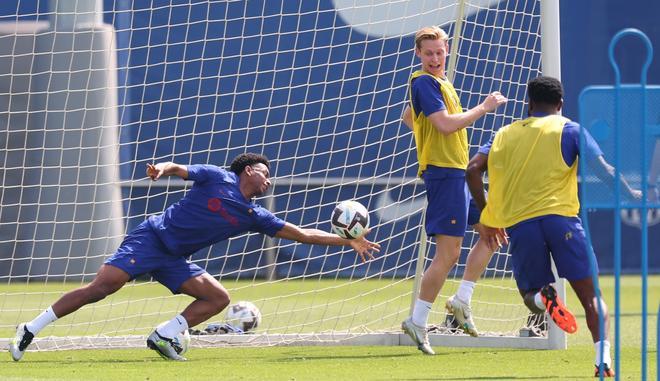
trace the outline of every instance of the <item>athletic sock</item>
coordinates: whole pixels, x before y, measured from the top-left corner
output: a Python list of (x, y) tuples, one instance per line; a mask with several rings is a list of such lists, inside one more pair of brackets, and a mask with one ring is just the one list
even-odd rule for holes
[(49, 324), (57, 320), (59, 318), (53, 313), (52, 306), (48, 308), (34, 319), (26, 324), (26, 328), (27, 328), (29, 332), (36, 336), (39, 332)]
[[(603, 362), (608, 365), (609, 368), (611, 368), (611, 364), (612, 362), (610, 352), (610, 342), (604, 339), (603, 344)], [(594, 344), (596, 354), (594, 363), (596, 366), (600, 365), (601, 354), (600, 349), (601, 342), (599, 341)]]
[(417, 299), (413, 308), (412, 321), (414, 324), (420, 327), (427, 327), (428, 317), (433, 303), (428, 302), (420, 299)]
[(456, 294), (459, 300), (469, 305), (471, 304), (471, 300), (474, 290), (475, 282), (465, 280), (461, 280), (458, 290)]
[(186, 319), (181, 315), (177, 315), (172, 319), (162, 326), (157, 329), (157, 333), (164, 337), (171, 339), (175, 337), (180, 333), (189, 328)]

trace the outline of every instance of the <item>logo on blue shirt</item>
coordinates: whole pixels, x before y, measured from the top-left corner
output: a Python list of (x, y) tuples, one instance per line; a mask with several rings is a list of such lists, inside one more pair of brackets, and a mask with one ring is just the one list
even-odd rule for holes
[(222, 202), (219, 198), (210, 198), (207, 203), (207, 206), (210, 211), (214, 213), (218, 213), (218, 214), (232, 225), (237, 227), (239, 224), (238, 219), (234, 216), (233, 216), (223, 207)]

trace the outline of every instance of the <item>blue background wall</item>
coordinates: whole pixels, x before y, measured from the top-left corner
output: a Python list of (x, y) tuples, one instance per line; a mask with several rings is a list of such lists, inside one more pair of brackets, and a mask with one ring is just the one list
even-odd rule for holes
[[(562, 80), (565, 91), (565, 100), (564, 113), (569, 117), (577, 119), (578, 112), (577, 101), (579, 93), (587, 86), (603, 84), (613, 84), (614, 74), (608, 58), (608, 49), (611, 38), (621, 29), (634, 27), (645, 33), (652, 41), (655, 51), (655, 57), (648, 72), (648, 83), (660, 85), (660, 25), (657, 21), (657, 17), (660, 13), (660, 2), (653, 0), (630, 1), (614, 0), (583, 0), (579, 1), (560, 1), (561, 52), (562, 56)], [(641, 65), (646, 56), (646, 52), (642, 43), (633, 38), (621, 40), (615, 52), (621, 72), (623, 82), (638, 83)]]
[[(608, 57), (608, 48), (612, 37), (621, 29), (633, 27), (645, 33), (652, 41), (655, 52), (654, 58), (648, 71), (648, 84), (660, 84), (660, 25), (657, 21), (657, 16), (660, 12), (660, 2), (654, 0), (632, 1), (611, 0), (605, 1), (591, 0), (560, 1), (561, 52), (562, 56), (562, 80), (565, 92), (564, 115), (578, 120), (578, 96), (585, 87), (593, 85), (608, 85), (614, 83), (614, 73)], [(613, 216), (611, 212), (599, 211), (590, 213), (590, 226), (594, 241), (594, 246), (601, 269), (607, 273), (613, 270)], [(639, 75), (642, 63), (646, 56), (646, 50), (641, 42), (633, 38), (624, 38), (618, 44), (615, 54), (621, 73), (623, 83), (638, 83), (640, 79)], [(622, 235), (623, 240), (622, 263), (624, 271), (637, 272), (641, 263), (640, 252), (640, 230), (634, 224), (635, 216), (629, 213), (623, 216)], [(649, 232), (649, 265), (655, 273), (660, 272), (660, 226), (657, 215)]]
[[(312, 173), (317, 177), (381, 175), (414, 176), (415, 168), (402, 165), (411, 161), (410, 138), (399, 136), (400, 102), (407, 97), (405, 87), (413, 60), (411, 54), (412, 36), (375, 41), (353, 31), (336, 16), (331, 1), (241, 1), (208, 3), (201, 1), (147, 1), (105, 1), (105, 22), (114, 24), (117, 34), (120, 98), (122, 179), (140, 178), (146, 162), (163, 160), (225, 164), (248, 147), (276, 158), (275, 176)], [(561, 1), (562, 77), (566, 92), (564, 115), (577, 119), (577, 95), (586, 85), (611, 83), (613, 74), (606, 55), (610, 38), (621, 28), (634, 26), (645, 32), (658, 47), (660, 31), (655, 15), (660, 14), (660, 1)], [(295, 247), (282, 249), (277, 256), (281, 262), (299, 258), (292, 273), (327, 271), (347, 267), (349, 272), (355, 256), (329, 252), (322, 248)], [(184, 192), (126, 188), (123, 196), (133, 200), (125, 205), (129, 226), (180, 198)], [(305, 205), (329, 204), (342, 197), (357, 198), (371, 207), (370, 195), (383, 189), (366, 187), (347, 190), (345, 197), (332, 188), (312, 194), (293, 189), (275, 189), (275, 193), (296, 191)], [(611, 213), (596, 212), (592, 228), (601, 269), (612, 269)], [(5, 1), (0, 4), (0, 21), (14, 21), (17, 10), (22, 19), (47, 19), (47, 1)], [(625, 82), (637, 81), (643, 53), (641, 44), (629, 40), (617, 53)], [(260, 254), (209, 260), (207, 267), (228, 274), (242, 275), (235, 269), (263, 262)], [(400, 236), (394, 234), (404, 228), (396, 223), (384, 223), (373, 237), (395, 249), (416, 239), (414, 232)], [(639, 229), (626, 225), (623, 232), (627, 250), (623, 266), (628, 272), (638, 269)], [(310, 224), (330, 214), (331, 207), (295, 210), (280, 216), (300, 224)], [(359, 272), (394, 268), (406, 258), (386, 256)], [(246, 247), (257, 252), (263, 237), (252, 237), (243, 241), (234, 241), (230, 252), (241, 252)], [(660, 59), (656, 58), (649, 71), (649, 83), (660, 83)], [(298, 202), (276, 197), (275, 210), (284, 211)], [(651, 248), (660, 248), (660, 225), (653, 226)], [(660, 256), (651, 254), (651, 268), (660, 272)], [(226, 252), (228, 242), (212, 249), (211, 255)], [(409, 195), (420, 190), (404, 186), (397, 191)], [(381, 141), (358, 151), (347, 148)], [(291, 272), (288, 264), (277, 269), (282, 274)], [(314, 154), (313, 160), (300, 160), (296, 157)], [(506, 25), (507, 20), (489, 20), (497, 25)], [(495, 27), (491, 33), (509, 33)], [(409, 273), (412, 269), (405, 267), (396, 272)], [(364, 160), (376, 157), (389, 157), (385, 160)], [(475, 145), (485, 138), (475, 135)]]

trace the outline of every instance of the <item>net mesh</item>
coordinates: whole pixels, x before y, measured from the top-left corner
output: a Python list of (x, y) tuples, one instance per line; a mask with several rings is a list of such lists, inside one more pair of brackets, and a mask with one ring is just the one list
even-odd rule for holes
[[(12, 337), (16, 324), (33, 318), (66, 291), (90, 282), (102, 261), (113, 253), (125, 234), (150, 215), (158, 213), (183, 196), (190, 184), (172, 178), (150, 183), (145, 176), (146, 163), (170, 161), (182, 164), (208, 163), (226, 167), (241, 152), (260, 152), (272, 159), (273, 193), (256, 200), (281, 218), (301, 226), (329, 231), (331, 211), (340, 200), (355, 199), (369, 208), (372, 225), (371, 238), (383, 246), (377, 259), (363, 265), (351, 250), (299, 244), (252, 233), (241, 235), (194, 254), (191, 260), (206, 269), (230, 291), (233, 301), (250, 300), (260, 308), (264, 319), (258, 333), (282, 335), (290, 342), (305, 335), (346, 334), (329, 340), (400, 331), (400, 323), (409, 313), (421, 235), (420, 226), (425, 202), (424, 185), (415, 177), (417, 166), (412, 133), (399, 121), (407, 100), (407, 80), (419, 64), (413, 52), (415, 30), (440, 19), (456, 48), (451, 77), (465, 108), (475, 107), (491, 91), (500, 90), (510, 101), (469, 128), (471, 155), (499, 127), (525, 115), (525, 82), (540, 74), (540, 1), (466, 1), (439, 7), (435, 2), (390, 1), (374, 3), (367, 1), (203, 1), (103, 2), (103, 10), (74, 1), (72, 10), (62, 1), (48, 9), (40, 2), (22, 0), (0, 5), (0, 154), (3, 159), (0, 221), (0, 337)], [(147, 335), (156, 324), (180, 312), (191, 298), (172, 295), (145, 276), (127, 285), (120, 292), (51, 324), (40, 336), (68, 337), (54, 347), (65, 348), (77, 337), (76, 345), (127, 346), (133, 336)], [(516, 290), (507, 253), (495, 253), (473, 297), (474, 318), (480, 330), (494, 336), (517, 336), (528, 318)], [(455, 292), (475, 237), (471, 230), (464, 239), (461, 257), (439, 297), (430, 320), (438, 325), (444, 321), (443, 301)], [(429, 240), (424, 261), (429, 262), (435, 246)]]

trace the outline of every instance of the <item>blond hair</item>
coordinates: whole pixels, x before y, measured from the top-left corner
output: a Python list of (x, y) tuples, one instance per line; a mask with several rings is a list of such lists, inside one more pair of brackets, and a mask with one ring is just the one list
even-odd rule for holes
[(421, 42), (424, 40), (437, 40), (448, 41), (448, 36), (446, 32), (441, 28), (437, 26), (429, 26), (421, 29), (416, 33), (415, 38), (415, 46), (417, 50), (421, 49)]

